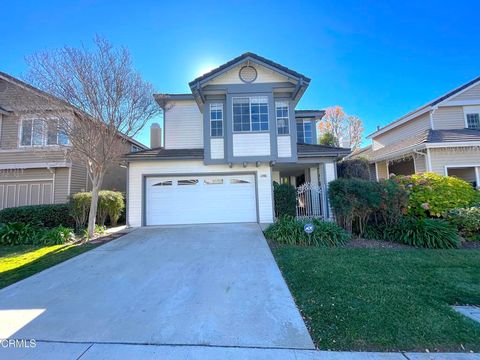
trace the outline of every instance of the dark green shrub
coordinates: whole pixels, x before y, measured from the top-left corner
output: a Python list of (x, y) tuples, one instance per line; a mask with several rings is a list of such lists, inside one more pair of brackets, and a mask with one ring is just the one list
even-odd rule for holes
[(460, 239), (456, 228), (446, 220), (425, 218), (405, 217), (394, 226), (390, 227), (385, 227), (384, 235), (387, 240), (398, 242), (417, 247), (421, 247), (435, 249), (441, 249), (456, 248), (460, 243)]
[(15, 245), (22, 245), (31, 243), (35, 239), (36, 232), (33, 226), (27, 223), (13, 222), (4, 225), (0, 227), (0, 245), (6, 245), (10, 246)]
[(70, 241), (74, 239), (73, 229), (61, 226), (51, 229), (39, 230), (39, 238), (38, 243), (46, 245), (56, 245), (63, 244)]
[(370, 167), (368, 160), (364, 159), (353, 159), (351, 160), (345, 160), (337, 163), (337, 173), (339, 178), (357, 178), (365, 180), (371, 180)]
[(382, 187), (379, 183), (371, 181), (355, 178), (349, 179), (338, 179), (329, 183), (329, 198), (331, 206), (338, 224), (348, 231), (357, 233), (362, 236), (368, 220), (371, 214), (379, 209), (382, 199), (381, 195)]
[(0, 211), (0, 223), (23, 223), (35, 226), (40, 225), (49, 228), (53, 228), (62, 225), (62, 226), (71, 227), (74, 225), (74, 220), (71, 214), (69, 204), (52, 204), (50, 205), (35, 205), (4, 209)]
[(97, 223), (103, 227), (108, 216), (112, 226), (116, 226), (117, 222), (120, 217), (123, 210), (124, 210), (125, 206), (124, 198), (122, 193), (113, 191), (103, 190), (99, 192), (99, 198), (97, 212)]
[(472, 207), (470, 208), (461, 208), (452, 210), (448, 213), (447, 217), (448, 221), (449, 221), (457, 227), (460, 233), (466, 240), (473, 241), (480, 241), (480, 207)]
[(371, 220), (374, 224), (379, 225), (392, 226), (402, 219), (402, 217), (406, 214), (408, 207), (408, 193), (403, 185), (392, 179), (388, 179), (379, 181), (380, 188), (379, 186), (381, 202), (379, 208), (372, 214)]
[(274, 194), (275, 214), (277, 218), (284, 216), (296, 216), (296, 190), (293, 186), (286, 184), (282, 184), (274, 183)]
[(91, 200), (91, 192), (80, 192), (72, 195), (70, 203), (71, 203), (71, 214), (75, 221), (75, 226), (77, 230), (81, 229), (85, 227), (87, 222), (90, 208)]
[(472, 206), (477, 196), (477, 192), (472, 187), (469, 183), (456, 177), (442, 176), (435, 173), (425, 173), (406, 176), (397, 178), (406, 188), (409, 192), (409, 214), (422, 217), (439, 217), (443, 216), (450, 210), (457, 208)]
[[(265, 236), (269, 239), (278, 243), (288, 245), (315, 246), (336, 246), (344, 244), (350, 239), (350, 234), (333, 222), (328, 222), (317, 219), (309, 220), (299, 220), (290, 216), (283, 216), (277, 220), (274, 224), (270, 225), (265, 232)], [(315, 229), (312, 234), (306, 234), (304, 230), (304, 225), (308, 223), (314, 223)]]

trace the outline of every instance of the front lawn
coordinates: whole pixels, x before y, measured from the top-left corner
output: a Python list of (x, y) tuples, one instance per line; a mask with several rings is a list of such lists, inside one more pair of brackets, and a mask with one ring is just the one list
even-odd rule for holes
[(0, 289), (13, 283), (23, 279), (52, 266), (92, 249), (98, 245), (91, 244), (84, 244), (82, 245), (65, 245), (43, 246), (8, 246), (0, 247)]
[(480, 304), (480, 250), (357, 249), (337, 248), (304, 248), (292, 246), (281, 246), (272, 250), (293, 295), (306, 321), (313, 339), (320, 349), (377, 351), (411, 350), (426, 351), (480, 351), (480, 325), (454, 312), (449, 306), (455, 304)]

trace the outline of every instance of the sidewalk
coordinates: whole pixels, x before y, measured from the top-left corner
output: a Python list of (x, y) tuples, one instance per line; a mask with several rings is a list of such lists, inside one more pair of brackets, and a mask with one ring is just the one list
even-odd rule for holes
[(134, 359), (151, 360), (155, 359), (170, 360), (193, 360), (197, 359), (214, 360), (244, 360), (248, 359), (263, 360), (375, 360), (480, 360), (480, 354), (452, 353), (385, 353), (363, 352), (336, 352), (305, 350), (271, 349), (263, 348), (218, 347), (204, 346), (185, 346), (151, 345), (113, 344), (42, 342), (38, 341), (36, 347), (28, 349), (0, 348), (0, 359), (23, 360), (48, 360), (52, 359), (67, 360), (113, 360)]

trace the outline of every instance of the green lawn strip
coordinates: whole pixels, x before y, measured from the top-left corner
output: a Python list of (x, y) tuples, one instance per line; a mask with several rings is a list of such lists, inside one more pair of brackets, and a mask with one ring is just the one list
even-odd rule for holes
[(480, 250), (446, 250), (350, 249), (304, 248), (291, 246), (282, 246), (273, 250), (278, 263), (297, 303), (306, 321), (313, 339), (320, 349), (370, 351), (424, 350), (437, 351), (480, 351), (480, 325), (454, 312), (449, 306), (453, 304), (480, 304)]
[(94, 248), (99, 245), (89, 244), (81, 245), (65, 245), (43, 246), (8, 246), (0, 247), (0, 289), (64, 261)]

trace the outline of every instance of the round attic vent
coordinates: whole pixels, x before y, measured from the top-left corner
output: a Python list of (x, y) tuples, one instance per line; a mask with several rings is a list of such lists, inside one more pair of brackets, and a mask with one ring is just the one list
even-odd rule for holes
[(248, 65), (242, 67), (239, 72), (239, 77), (242, 81), (246, 83), (250, 83), (256, 80), (257, 76), (257, 72), (255, 68), (252, 66)]

